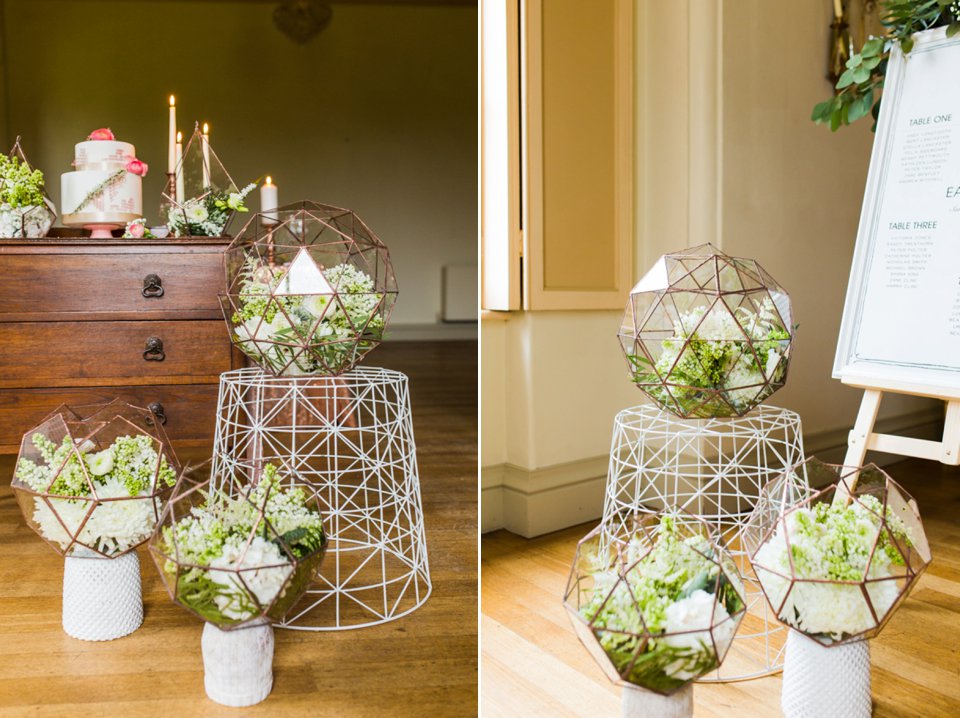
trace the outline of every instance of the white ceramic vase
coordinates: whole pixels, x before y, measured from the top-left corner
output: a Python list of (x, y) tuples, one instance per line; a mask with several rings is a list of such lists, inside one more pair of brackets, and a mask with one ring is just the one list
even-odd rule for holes
[(112, 640), (133, 633), (143, 622), (143, 608), (139, 558), (134, 550), (116, 558), (66, 556), (64, 567), (62, 624), (64, 631), (72, 637), (89, 641), (103, 641)]
[(784, 718), (822, 718), (826, 716), (841, 716), (845, 718), (869, 718), (872, 713), (869, 642), (864, 640), (828, 647), (822, 645), (791, 629), (787, 638), (781, 701)]
[(204, 626), (202, 637), (202, 650), (204, 665), (204, 682), (207, 695), (211, 700), (226, 706), (239, 707), (253, 705), (266, 699), (272, 689), (273, 679), (272, 667), (274, 651), (274, 635), (272, 626), (267, 621), (226, 632), (207, 622)]
[(621, 703), (623, 718), (690, 718), (693, 716), (693, 684), (688, 684), (671, 695), (665, 696), (637, 686), (628, 685), (623, 687)]

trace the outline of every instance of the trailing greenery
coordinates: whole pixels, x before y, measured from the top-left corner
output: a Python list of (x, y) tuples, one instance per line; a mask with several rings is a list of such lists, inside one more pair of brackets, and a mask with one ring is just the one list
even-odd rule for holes
[(885, 37), (876, 37), (866, 40), (860, 51), (852, 55), (836, 85), (836, 94), (829, 99), (819, 103), (814, 107), (811, 119), (818, 124), (829, 124), (832, 132), (869, 115), (873, 116), (875, 130), (890, 51), (896, 43), (906, 56), (913, 48), (915, 33), (936, 27), (947, 26), (946, 36), (951, 37), (960, 32), (960, 0), (882, 0), (881, 5), (881, 21), (887, 32)]
[(19, 158), (0, 155), (0, 205), (7, 205), (11, 208), (36, 206), (44, 204), (44, 174), (39, 170), (33, 170), (25, 163), (21, 162)]

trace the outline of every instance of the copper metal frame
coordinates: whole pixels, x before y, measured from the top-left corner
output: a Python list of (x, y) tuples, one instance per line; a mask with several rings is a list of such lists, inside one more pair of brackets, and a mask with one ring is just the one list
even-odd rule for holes
[[(708, 540), (716, 555), (708, 556), (690, 547), (694, 551), (718, 567), (714, 593), (714, 606), (719, 599), (721, 582), (725, 580), (740, 601), (740, 608), (718, 623), (710, 625), (709, 629), (698, 629), (670, 634), (647, 632), (640, 610), (637, 605), (638, 620), (645, 630), (641, 633), (630, 630), (596, 626), (595, 622), (605, 604), (614, 594), (621, 583), (627, 588), (635, 605), (637, 604), (628, 580), (629, 573), (645, 560), (655, 546), (662, 514), (636, 513), (631, 520), (617, 527), (614, 539), (610, 541), (608, 528), (601, 524), (579, 541), (564, 595), (563, 603), (574, 629), (581, 641), (610, 679), (619, 685), (633, 685), (627, 680), (638, 659), (646, 650), (649, 641), (669, 635), (698, 634), (708, 631), (718, 663), (704, 673), (715, 670), (723, 661), (733, 641), (733, 637), (747, 609), (741, 578), (731, 555), (725, 547), (719, 535), (705, 521), (685, 512), (670, 511), (676, 518), (681, 531), (688, 536), (700, 534)], [(590, 581), (595, 572), (615, 570), (619, 578), (602, 602), (597, 614), (588, 619), (580, 611), (582, 594), (587, 590), (581, 585)], [(632, 660), (621, 669), (617, 668), (599, 642), (603, 632), (633, 637), (641, 641)], [(718, 645), (713, 630), (728, 621), (733, 621), (735, 626), (726, 645)], [(641, 541), (642, 553), (638, 559), (630, 561), (627, 556), (631, 541)], [(580, 564), (589, 554), (604, 562), (598, 567), (594, 559), (590, 568), (583, 570)], [(696, 678), (691, 678), (667, 694), (675, 692)]]
[[(329, 542), (325, 531), (321, 548), (298, 559), (287, 541), (272, 525), (264, 513), (269, 491), (260, 503), (256, 503), (249, 497), (262, 475), (262, 468), (233, 467), (234, 473), (213, 477), (210, 473), (211, 461), (184, 469), (162, 514), (149, 545), (151, 555), (171, 599), (191, 613), (223, 630), (234, 630), (262, 625), (263, 620), (279, 621), (297, 604), (316, 576), (327, 550)], [(171, 529), (195, 507), (213, 501), (216, 506), (223, 506), (228, 499), (245, 499), (256, 511), (256, 520), (251, 529), (239, 560), (242, 561), (255, 537), (264, 536), (276, 543), (287, 560), (280, 564), (261, 565), (237, 569), (216, 569), (219, 573), (234, 573), (236, 582), (257, 610), (247, 618), (214, 622), (197, 611), (184, 600), (179, 579), (184, 573), (193, 569), (210, 570), (210, 566), (192, 563), (182, 558), (174, 537), (172, 555), (166, 550), (164, 530)], [(268, 603), (261, 603), (244, 576), (260, 570), (290, 566), (291, 570), (282, 587)], [(279, 474), (285, 478), (281, 482), (283, 486), (301, 486), (309, 497), (314, 491), (281, 459), (273, 459), (272, 463), (280, 464)], [(320, 508), (315, 496), (311, 496), (307, 503), (319, 514)]]
[[(658, 270), (663, 274), (653, 288), (634, 289), (630, 296), (618, 336), (635, 384), (661, 407), (683, 418), (713, 418), (744, 415), (786, 383), (794, 331), (792, 309), (787, 292), (754, 260), (729, 256), (708, 243), (693, 248), (663, 255), (645, 280)], [(736, 308), (746, 305), (756, 309), (764, 298), (769, 298), (782, 327), (789, 333), (789, 339), (778, 341), (783, 354), (777, 366), (783, 369), (775, 382), (762, 370), (764, 381), (754, 384), (732, 387), (704, 387), (692, 386), (675, 377), (674, 373), (681, 359), (686, 355), (697, 356), (687, 348), (693, 343), (726, 344), (735, 341), (744, 345), (734, 363), (749, 352), (757, 366), (763, 367), (756, 345), (761, 342), (751, 338), (737, 317)], [(656, 368), (658, 352), (651, 349), (674, 336), (673, 326), (683, 312), (702, 305), (707, 302), (709, 306), (697, 326), (687, 329), (688, 336), (668, 371), (661, 373)], [(742, 339), (728, 340), (713, 338), (693, 339), (697, 330), (714, 311), (725, 311), (731, 316), (743, 335)], [(727, 395), (726, 391), (757, 390), (751, 400), (738, 408)], [(647, 380), (639, 377), (641, 363), (649, 366)], [(697, 399), (680, 401), (677, 394), (692, 393)]]
[[(262, 226), (260, 213), (252, 215), (225, 252), (227, 292), (220, 295), (221, 306), (234, 344), (268, 373), (281, 376), (291, 373), (296, 362), (302, 358), (310, 359), (321, 368), (314, 375), (338, 375), (350, 370), (370, 351), (380, 344), (398, 294), (398, 290), (388, 248), (352, 210), (302, 200), (269, 212), (272, 222), (267, 226)], [(238, 340), (231, 318), (244, 303), (241, 291), (242, 271), (247, 260), (252, 257), (263, 267), (275, 268), (291, 261), (298, 251), (307, 250), (315, 264), (322, 270), (333, 261), (351, 264), (373, 278), (374, 290), (368, 294), (380, 297), (365, 326), (357, 327), (342, 306), (338, 287), (331, 287), (333, 293), (316, 292), (330, 298), (327, 309), (305, 336), (296, 331), (290, 341), (266, 339)], [(345, 339), (325, 340), (316, 336), (327, 314), (338, 306), (354, 332)], [(256, 351), (261, 345), (282, 347), (288, 350), (288, 360), (281, 366), (275, 366)], [(271, 293), (268, 300), (290, 325), (297, 325), (277, 298), (280, 293)], [(343, 359), (330, 366), (322, 354), (324, 348), (340, 347)], [(377, 316), (382, 318), (383, 328), (377, 335), (367, 331), (368, 324)], [(264, 323), (262, 316), (253, 333), (258, 334)], [(246, 345), (251, 345), (255, 351), (247, 351)]]
[[(90, 491), (89, 497), (66, 497), (49, 491), (72, 456), (80, 456), (75, 448), (51, 474), (51, 482), (46, 491), (36, 491), (16, 477), (16, 469), (11, 485), (27, 524), (60, 555), (69, 555), (77, 548), (85, 549), (102, 558), (116, 558), (135, 549), (149, 540), (149, 536), (145, 536), (142, 541), (121, 552), (107, 553), (77, 540), (92, 515), (101, 504), (123, 501), (151, 501), (155, 522), (159, 521), (162, 505), (172, 489), (159, 484), (158, 478), (162, 456), (174, 471), (180, 471), (180, 465), (162, 426), (152, 411), (117, 399), (108, 403), (70, 407), (62, 405), (49, 414), (35, 427), (24, 434), (17, 464), (32, 450), (31, 438), (36, 433), (41, 433), (55, 443), (60, 443), (65, 436), (70, 436), (76, 447), (88, 440), (97, 445), (99, 434), (115, 427), (122, 427), (123, 433), (148, 435), (155, 443), (154, 448), (158, 456), (157, 465), (153, 468), (152, 489), (148, 495), (107, 498), (98, 498), (95, 483), (83, 458), (78, 462)], [(65, 548), (47, 538), (39, 531), (32, 518), (35, 499), (42, 499), (71, 540)], [(59, 515), (51, 499), (66, 499), (90, 502), (90, 509), (75, 530), (71, 530)], [(120, 430), (113, 430), (113, 434), (120, 435)], [(51, 439), (51, 433), (57, 438)]]
[[(54, 208), (54, 204), (50, 198), (46, 188), (46, 181), (44, 181), (44, 187), (43, 192), (44, 204), (39, 206), (22, 216), (20, 226), (20, 233), (23, 238), (27, 236), (25, 229), (27, 217), (36, 213), (47, 212), (51, 215), (51, 223), (56, 220), (57, 214)], [(26, 165), (30, 170), (34, 169), (26, 156), (21, 143), (21, 136), (17, 135), (14, 144), (8, 153), (8, 157), (20, 159), (21, 164)]]
[[(238, 187), (208, 141), (207, 146), (209, 157), (209, 165), (203, 155), (202, 134), (199, 123), (195, 123), (195, 129), (183, 150), (180, 161), (172, 174), (168, 173), (168, 179), (161, 194), (161, 221), (169, 224), (168, 211), (178, 211), (183, 213), (184, 226), (188, 225), (185, 206), (188, 201), (204, 199), (209, 193), (188, 197), (186, 189), (182, 204), (176, 200), (176, 176), (183, 174), (186, 184), (186, 171), (188, 159), (192, 159), (191, 151), (200, 155), (201, 170), (205, 167), (214, 189), (229, 193), (238, 191)], [(230, 210), (220, 234), (226, 236), (229, 227), (237, 213)], [(214, 170), (223, 177), (214, 181)], [(171, 236), (176, 236), (171, 226)]]
[[(757, 574), (760, 585), (771, 608), (778, 617), (794, 629), (825, 646), (834, 646), (871, 638), (877, 635), (908, 595), (932, 559), (915, 500), (885, 472), (872, 463), (862, 468), (827, 464), (813, 457), (792, 468), (765, 488), (742, 534), (743, 541)], [(794, 511), (823, 503), (834, 503), (839, 495), (844, 501), (856, 501), (865, 496), (874, 496), (881, 502), (880, 514), (867, 507), (863, 507), (878, 519), (879, 530), (868, 557), (863, 577), (855, 581), (803, 578), (797, 577), (785, 518)], [(859, 588), (873, 621), (871, 627), (835, 640), (828, 635), (806, 633), (784, 619), (783, 613), (787, 600), (797, 584), (829, 584)], [(904, 561), (903, 572), (882, 578), (867, 578), (872, 560), (885, 534)], [(783, 531), (790, 568), (790, 575), (757, 563), (756, 556), (761, 547), (773, 538), (779, 528)], [(866, 588), (870, 583), (889, 582), (899, 586), (899, 594), (883, 614), (879, 614)], [(778, 605), (774, 604), (764, 580), (764, 572), (790, 582)], [(905, 524), (910, 532), (910, 541), (902, 542), (888, 527), (887, 510), (892, 510)], [(825, 488), (813, 489), (809, 486), (822, 486), (828, 482)]]

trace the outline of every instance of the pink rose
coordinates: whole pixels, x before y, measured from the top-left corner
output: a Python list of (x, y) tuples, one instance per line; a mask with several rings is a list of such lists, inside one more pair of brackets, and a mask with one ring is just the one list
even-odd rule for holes
[(94, 130), (88, 137), (87, 140), (98, 141), (113, 141), (115, 138), (113, 132), (108, 128), (102, 128)]
[(131, 222), (126, 229), (126, 234), (134, 238), (140, 238), (144, 237), (145, 229), (144, 225), (138, 222)]
[(127, 172), (144, 177), (148, 171), (148, 164), (137, 159), (132, 159), (127, 163), (125, 168)]

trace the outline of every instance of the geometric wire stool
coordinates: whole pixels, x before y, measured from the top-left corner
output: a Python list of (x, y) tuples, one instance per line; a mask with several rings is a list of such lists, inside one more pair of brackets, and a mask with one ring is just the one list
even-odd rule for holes
[(705, 520), (723, 539), (744, 578), (747, 613), (722, 666), (699, 681), (734, 681), (760, 677), (781, 671), (787, 631), (768, 606), (739, 536), (765, 484), (804, 459), (800, 416), (794, 412), (764, 404), (742, 417), (717, 419), (684, 419), (650, 404), (623, 410), (616, 416), (606, 488), (602, 535), (606, 542), (625, 529), (636, 512), (653, 512), (665, 509), (681, 509)]
[(237, 466), (253, 466), (280, 459), (309, 486), (319, 500), (329, 547), (317, 580), (279, 626), (292, 629), (322, 631), (372, 626), (404, 616), (424, 604), (431, 590), (407, 378), (400, 372), (375, 367), (358, 367), (339, 376), (276, 377), (250, 367), (221, 374), (211, 475), (229, 476)]

